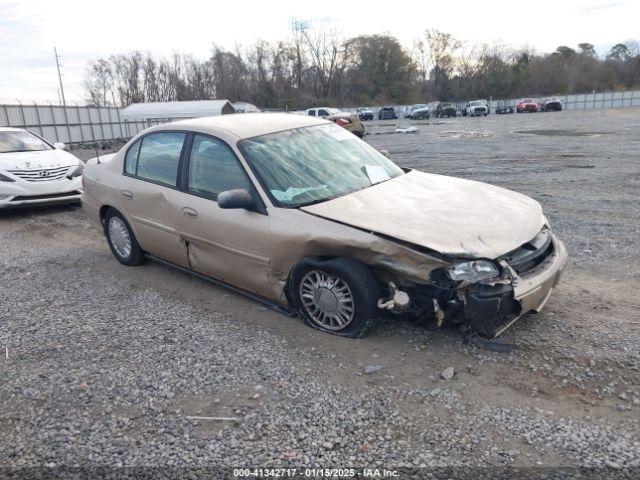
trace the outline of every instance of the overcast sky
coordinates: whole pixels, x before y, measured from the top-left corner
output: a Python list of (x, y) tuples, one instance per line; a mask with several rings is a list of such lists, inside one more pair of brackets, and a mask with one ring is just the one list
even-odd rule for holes
[(138, 49), (162, 56), (177, 52), (207, 57), (212, 42), (232, 49), (236, 44), (249, 46), (257, 39), (275, 40), (289, 37), (291, 18), (329, 23), (348, 36), (375, 33), (391, 33), (408, 46), (427, 29), (436, 28), (470, 43), (503, 43), (516, 47), (529, 46), (540, 52), (553, 51), (559, 45), (575, 46), (583, 41), (594, 44), (600, 53), (605, 53), (614, 43), (640, 38), (640, 0), (539, 0), (534, 2), (455, 0), (433, 2), (412, 0), (394, 1), (322, 0), (313, 2), (297, 0), (206, 1), (78, 0), (0, 0), (0, 101), (58, 100), (58, 89), (53, 47), (57, 46), (61, 59), (66, 100), (82, 103), (84, 98), (83, 79), (87, 62), (102, 56)]

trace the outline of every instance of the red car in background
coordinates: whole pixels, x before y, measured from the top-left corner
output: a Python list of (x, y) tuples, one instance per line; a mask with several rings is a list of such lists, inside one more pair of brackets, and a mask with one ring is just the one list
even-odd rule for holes
[(516, 106), (516, 113), (531, 112), (539, 112), (540, 108), (539, 104), (534, 100), (529, 98), (525, 98), (518, 102)]

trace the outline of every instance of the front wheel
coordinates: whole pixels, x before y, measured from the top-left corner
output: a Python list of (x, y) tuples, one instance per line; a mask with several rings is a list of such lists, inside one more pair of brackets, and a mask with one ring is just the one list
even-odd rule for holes
[(377, 302), (381, 293), (375, 278), (369, 268), (357, 261), (344, 258), (336, 258), (328, 260), (304, 259), (294, 269), (291, 274), (289, 292), (290, 299), (297, 312), (309, 326), (323, 332), (355, 338), (362, 338), (373, 325), (377, 317)]
[(143, 264), (145, 259), (143, 250), (141, 249), (130, 226), (126, 220), (116, 209), (111, 209), (106, 213), (104, 222), (107, 239), (110, 248), (113, 254), (121, 264), (129, 266), (137, 266)]

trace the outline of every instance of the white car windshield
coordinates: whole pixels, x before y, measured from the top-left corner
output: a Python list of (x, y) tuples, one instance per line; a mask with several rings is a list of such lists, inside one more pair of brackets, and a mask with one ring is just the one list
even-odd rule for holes
[(379, 152), (346, 130), (334, 124), (329, 124), (295, 129), (261, 136), (240, 141), (238, 146), (277, 205), (295, 207), (317, 203), (349, 194), (396, 177), (405, 172)]
[(0, 131), (0, 153), (21, 152), (41, 151), (46, 150), (52, 150), (51, 146), (35, 135), (27, 131), (15, 130), (17, 131)]

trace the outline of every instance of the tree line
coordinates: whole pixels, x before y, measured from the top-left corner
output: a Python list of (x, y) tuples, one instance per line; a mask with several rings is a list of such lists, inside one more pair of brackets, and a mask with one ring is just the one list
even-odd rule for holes
[(560, 46), (552, 53), (538, 53), (530, 49), (516, 49), (500, 44), (467, 45), (446, 32), (431, 29), (407, 48), (391, 35), (365, 35), (346, 39), (335, 29), (315, 27), (304, 21), (293, 21), (290, 39), (274, 42), (259, 41), (248, 48), (225, 49), (213, 44), (210, 57), (203, 60), (183, 53), (161, 58), (139, 51), (102, 58), (90, 63), (87, 68), (85, 82), (88, 102), (100, 106), (113, 105), (122, 106), (142, 102), (224, 99), (251, 102), (263, 108), (301, 109), (314, 105), (338, 106), (403, 104), (440, 100), (457, 101), (478, 98), (509, 98), (526, 96), (579, 93), (628, 89), (640, 86), (640, 47), (632, 41), (614, 45), (608, 54), (599, 57), (591, 43), (581, 43), (575, 48)]

